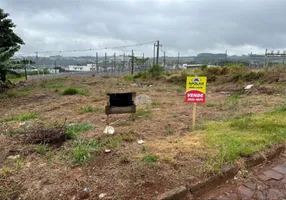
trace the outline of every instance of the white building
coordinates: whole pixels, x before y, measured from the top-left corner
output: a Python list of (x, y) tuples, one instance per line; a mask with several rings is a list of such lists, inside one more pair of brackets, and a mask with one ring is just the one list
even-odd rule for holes
[(76, 65), (70, 65), (65, 69), (68, 71), (95, 71), (96, 69), (96, 64), (89, 64), (85, 65), (80, 65), (82, 66)]

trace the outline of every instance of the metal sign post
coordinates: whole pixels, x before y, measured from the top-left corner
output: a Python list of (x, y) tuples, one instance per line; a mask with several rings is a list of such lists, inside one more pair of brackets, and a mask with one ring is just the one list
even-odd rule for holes
[(194, 103), (193, 106), (192, 128), (194, 129), (196, 125), (197, 107), (197, 103), (204, 103), (206, 99), (206, 85), (207, 79), (206, 77), (194, 76), (188, 76), (186, 82), (186, 102), (189, 102)]

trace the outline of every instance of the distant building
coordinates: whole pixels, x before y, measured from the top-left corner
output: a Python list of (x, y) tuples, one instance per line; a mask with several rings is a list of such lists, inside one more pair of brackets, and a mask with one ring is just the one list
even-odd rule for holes
[(96, 64), (88, 64), (86, 65), (70, 65), (65, 69), (68, 71), (95, 71), (96, 69)]

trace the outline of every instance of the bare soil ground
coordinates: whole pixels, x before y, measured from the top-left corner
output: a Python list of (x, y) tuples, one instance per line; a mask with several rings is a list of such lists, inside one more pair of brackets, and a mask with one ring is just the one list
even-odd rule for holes
[[(210, 120), (219, 121), (236, 116), (252, 113), (261, 113), (285, 104), (285, 93), (276, 92), (269, 94), (260, 88), (254, 88), (245, 93), (239, 86), (226, 84), (220, 85), (207, 85), (207, 103), (198, 105), (198, 124), (196, 132), (191, 129), (192, 113), (192, 104), (184, 102), (184, 88), (161, 81), (141, 81), (142, 86), (131, 86), (132, 82), (116, 78), (97, 78), (75, 78), (28, 82), (24, 96), (20, 91), (24, 89), (16, 88), (14, 97), (0, 99), (0, 120), (4, 121), (0, 125), (0, 199), (72, 199), (81, 198), (80, 195), (84, 188), (88, 188), (90, 195), (89, 199), (97, 199), (101, 193), (106, 193), (105, 199), (152, 199), (157, 195), (177, 186), (189, 184), (205, 177), (209, 173), (206, 165), (207, 155), (214, 149), (208, 149), (204, 144), (204, 135), (199, 133), (203, 126), (204, 122)], [(95, 128), (81, 133), (84, 140), (96, 140), (103, 137), (103, 131), (106, 125), (104, 110), (107, 100), (106, 92), (127, 92), (134, 91), (138, 94), (145, 94), (151, 97), (152, 105), (137, 105), (138, 114), (134, 123), (129, 114), (111, 115), (111, 124), (115, 129), (114, 139), (120, 144), (111, 146), (111, 153), (105, 153), (103, 148), (99, 151), (92, 154), (92, 158), (87, 162), (77, 166), (72, 162), (71, 153), (75, 147), (75, 141), (69, 139), (60, 148), (54, 148), (43, 154), (39, 154), (33, 145), (24, 144), (21, 142), (27, 135), (10, 133), (27, 126), (33, 127), (42, 124), (49, 126), (55, 123), (62, 124), (67, 117), (67, 124), (78, 123), (92, 124)], [(69, 87), (74, 87), (89, 91), (88, 95), (80, 95), (64, 96), (59, 93)], [(34, 112), (38, 115), (33, 119), (29, 119), (23, 123), (17, 120), (5, 121), (8, 117)], [(153, 155), (158, 158), (157, 162), (145, 162), (141, 159), (147, 155)], [(82, 112), (83, 108), (89, 106), (96, 108), (93, 112)], [(44, 86), (48, 83), (59, 83), (58, 88)], [(235, 101), (229, 100), (232, 94), (242, 96)], [(142, 139), (146, 142), (142, 145), (137, 144), (136, 139)], [(276, 85), (266, 85), (269, 90), (275, 89)], [(15, 159), (8, 156), (21, 156)]]

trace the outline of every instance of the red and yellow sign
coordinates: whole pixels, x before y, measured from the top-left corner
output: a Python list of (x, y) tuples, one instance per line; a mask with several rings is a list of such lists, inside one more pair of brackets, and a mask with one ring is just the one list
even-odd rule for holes
[(207, 78), (205, 77), (193, 76), (189, 76), (187, 77), (186, 86), (186, 102), (200, 103), (204, 103), (206, 99), (206, 86)]

